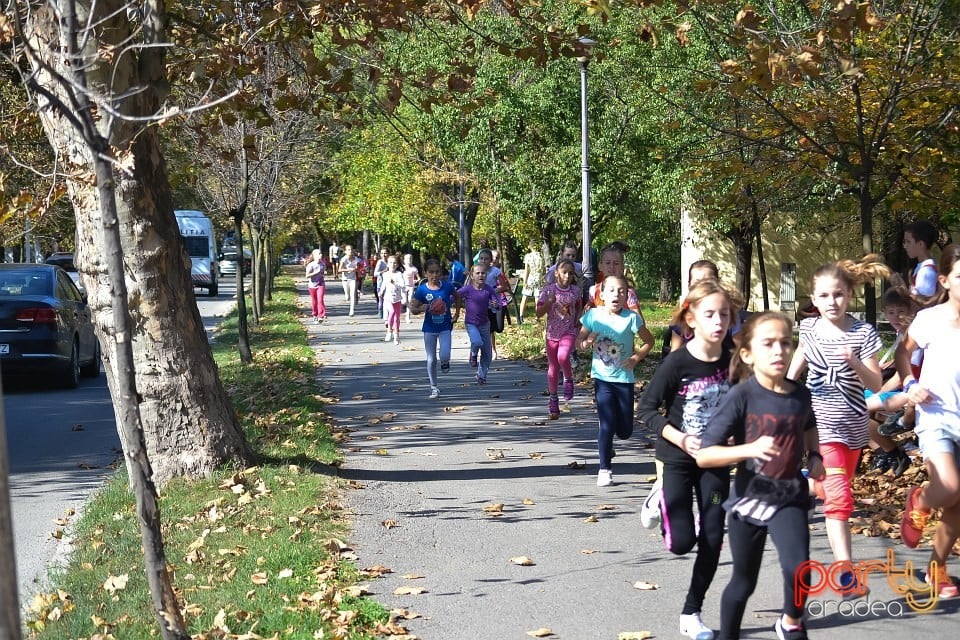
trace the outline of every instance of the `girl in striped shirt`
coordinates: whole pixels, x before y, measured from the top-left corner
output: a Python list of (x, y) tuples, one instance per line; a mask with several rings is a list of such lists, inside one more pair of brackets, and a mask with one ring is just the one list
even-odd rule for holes
[[(826, 474), (822, 482), (816, 482), (816, 492), (822, 499), (828, 537), (836, 562), (851, 561), (851, 534), (848, 522), (854, 506), (851, 485), (861, 450), (869, 441), (869, 419), (864, 396), (864, 388), (877, 393), (883, 383), (877, 355), (883, 345), (874, 327), (849, 315), (847, 309), (855, 286), (889, 275), (889, 269), (880, 262), (877, 254), (870, 254), (857, 263), (847, 260), (821, 266), (813, 274), (811, 299), (819, 315), (801, 320), (799, 344), (791, 363), (788, 377), (795, 380), (807, 369), (806, 384), (810, 391), (819, 434), (819, 448)], [(845, 596), (866, 595), (865, 586), (857, 585), (853, 572), (843, 572), (840, 581)]]

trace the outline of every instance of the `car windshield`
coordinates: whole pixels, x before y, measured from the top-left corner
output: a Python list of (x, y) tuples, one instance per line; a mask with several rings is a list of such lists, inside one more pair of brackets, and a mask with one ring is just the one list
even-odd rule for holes
[(13, 270), (0, 272), (0, 295), (10, 296), (43, 295), (50, 295), (50, 281), (47, 274), (24, 270)]

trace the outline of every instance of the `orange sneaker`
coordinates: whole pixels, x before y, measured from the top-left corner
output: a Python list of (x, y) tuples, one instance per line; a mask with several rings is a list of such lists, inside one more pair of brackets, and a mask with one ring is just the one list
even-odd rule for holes
[[(938, 598), (943, 599), (955, 598), (960, 595), (960, 590), (952, 577), (948, 575), (947, 570), (943, 567), (937, 567), (935, 578), (937, 587)], [(931, 572), (928, 571), (925, 577), (926, 584), (933, 584), (932, 579)]]
[(914, 548), (918, 545), (930, 514), (929, 510), (924, 511), (916, 506), (916, 500), (921, 488), (915, 485), (908, 490), (906, 503), (904, 513), (901, 519), (901, 525), (900, 532), (903, 543), (910, 548)]

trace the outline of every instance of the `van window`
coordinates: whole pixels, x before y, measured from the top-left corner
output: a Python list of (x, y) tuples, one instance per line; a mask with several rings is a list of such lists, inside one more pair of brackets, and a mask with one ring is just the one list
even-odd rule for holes
[(207, 236), (193, 235), (188, 236), (183, 236), (185, 246), (190, 257), (198, 257), (209, 258), (210, 254), (209, 245), (209, 240)]

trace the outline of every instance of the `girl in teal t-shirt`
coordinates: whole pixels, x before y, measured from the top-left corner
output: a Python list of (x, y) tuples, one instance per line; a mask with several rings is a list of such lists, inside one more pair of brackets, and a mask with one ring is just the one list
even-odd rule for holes
[(634, 368), (650, 351), (653, 342), (646, 342), (638, 349), (634, 350), (634, 342), (643, 325), (642, 317), (627, 308), (628, 283), (623, 276), (607, 276), (603, 282), (601, 293), (602, 308), (592, 308), (585, 313), (581, 320), (582, 327), (576, 343), (583, 349), (592, 349), (592, 375), (595, 387), (595, 398), (599, 422), (598, 444), (599, 466), (597, 485), (602, 487), (612, 485), (613, 435), (625, 440), (632, 435), (634, 419)]

